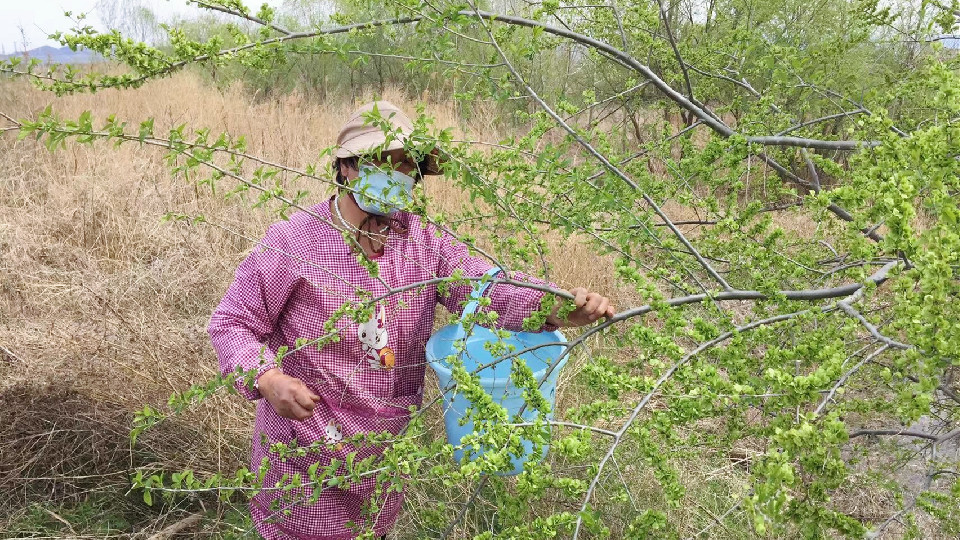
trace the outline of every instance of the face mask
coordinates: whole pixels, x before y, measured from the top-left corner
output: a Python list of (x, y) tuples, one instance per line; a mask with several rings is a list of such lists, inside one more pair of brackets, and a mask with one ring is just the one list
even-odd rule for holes
[(415, 181), (412, 177), (395, 170), (382, 170), (372, 165), (364, 164), (359, 167), (359, 176), (353, 183), (353, 187), (358, 191), (354, 193), (354, 198), (358, 206), (366, 212), (384, 216), (390, 216), (398, 210), (404, 210), (409, 206), (412, 200), (412, 192)]

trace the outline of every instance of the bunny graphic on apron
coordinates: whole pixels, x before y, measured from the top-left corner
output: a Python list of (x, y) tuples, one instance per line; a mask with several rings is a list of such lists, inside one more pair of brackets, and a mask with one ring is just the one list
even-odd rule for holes
[(365, 358), (372, 369), (390, 369), (394, 367), (396, 359), (394, 351), (388, 346), (388, 335), (384, 319), (384, 309), (378, 304), (369, 320), (358, 325), (358, 337)]

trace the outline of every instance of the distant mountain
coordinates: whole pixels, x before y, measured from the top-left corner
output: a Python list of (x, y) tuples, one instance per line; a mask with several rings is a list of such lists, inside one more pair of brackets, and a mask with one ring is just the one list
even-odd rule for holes
[(945, 36), (947, 35), (936, 38), (941, 42), (945, 48), (954, 49), (960, 49), (960, 38), (955, 35)]
[(44, 46), (22, 53), (18, 53), (10, 55), (0, 55), (0, 59), (8, 59), (15, 56), (32, 58), (36, 58), (46, 63), (73, 64), (81, 64), (99, 62), (105, 60), (100, 54), (86, 49), (75, 51), (66, 46), (59, 48), (48, 46)]

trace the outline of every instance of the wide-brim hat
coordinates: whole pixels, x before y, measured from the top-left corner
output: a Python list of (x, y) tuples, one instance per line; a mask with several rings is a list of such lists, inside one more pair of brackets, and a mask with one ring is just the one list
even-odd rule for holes
[[(378, 151), (386, 151), (403, 149), (414, 130), (413, 123), (403, 111), (389, 101), (380, 100), (368, 103), (355, 110), (341, 128), (337, 140), (336, 158), (360, 157)], [(439, 150), (435, 149), (424, 157), (421, 170), (422, 174), (441, 175), (440, 165), (442, 161)], [(389, 130), (395, 136), (389, 143), (383, 128), (379, 122), (368, 120), (363, 117), (376, 109), (381, 118), (389, 124)]]

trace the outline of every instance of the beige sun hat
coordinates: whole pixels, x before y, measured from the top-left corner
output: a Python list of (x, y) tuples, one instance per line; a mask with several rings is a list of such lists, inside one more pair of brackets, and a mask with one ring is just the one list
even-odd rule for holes
[[(414, 131), (413, 124), (409, 117), (395, 105), (388, 101), (381, 100), (368, 103), (355, 110), (341, 128), (337, 140), (336, 158), (358, 157), (378, 149), (384, 151), (403, 149), (408, 136)], [(376, 108), (380, 116), (389, 122), (394, 131), (399, 131), (398, 136), (385, 145), (386, 137), (380, 126), (365, 121), (364, 114), (371, 112)], [(423, 174), (437, 175), (441, 174), (438, 151), (436, 149), (427, 156)]]

